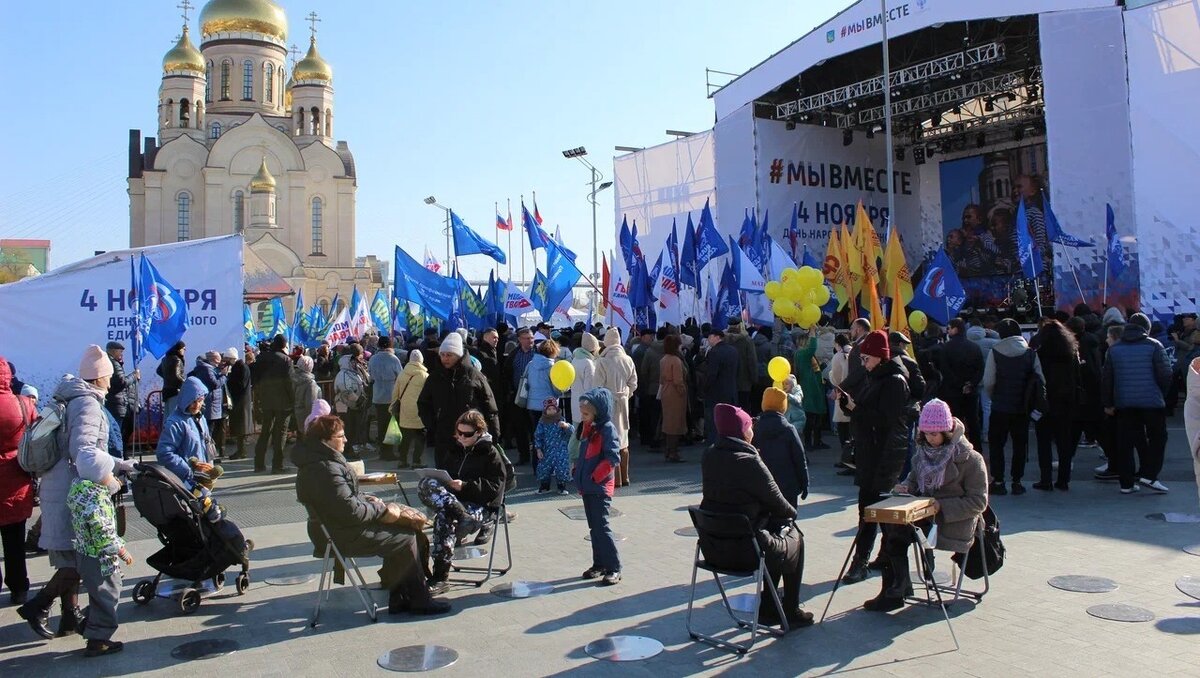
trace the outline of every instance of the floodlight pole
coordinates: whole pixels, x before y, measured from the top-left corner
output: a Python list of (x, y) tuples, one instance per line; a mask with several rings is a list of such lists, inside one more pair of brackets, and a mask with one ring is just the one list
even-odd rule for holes
[(894, 192), (896, 184), (894, 176), (894, 146), (891, 97), (890, 66), (890, 54), (888, 34), (888, 11), (885, 0), (880, 0), (881, 8), (884, 102), (884, 118), (886, 146), (886, 168), (888, 180), (887, 196), (888, 204), (888, 226), (889, 232), (894, 223), (895, 215), (895, 201)]

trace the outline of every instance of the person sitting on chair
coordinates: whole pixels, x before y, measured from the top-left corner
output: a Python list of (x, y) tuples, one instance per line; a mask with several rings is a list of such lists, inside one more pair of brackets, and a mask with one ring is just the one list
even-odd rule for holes
[[(721, 403), (714, 407), (714, 419), (717, 441), (704, 452), (701, 465), (702, 477), (702, 496), (701, 509), (721, 513), (735, 513), (745, 515), (757, 532), (770, 575), (775, 583), (782, 576), (784, 587), (782, 602), (784, 613), (790, 625), (800, 627), (813, 624), (813, 615), (801, 609), (799, 603), (801, 578), (804, 558), (803, 536), (792, 522), (797, 515), (794, 506), (784, 497), (754, 445), (752, 420), (745, 411), (732, 405)], [(759, 623), (771, 625), (781, 624), (773, 602), (765, 594), (759, 615)]]
[(482, 532), (476, 543), (483, 543), (490, 535), (483, 523), (485, 508), (495, 509), (499, 507), (506, 480), (506, 466), (488, 430), (488, 426), (483, 414), (478, 410), (471, 409), (459, 416), (456, 422), (454, 435), (457, 445), (444, 455), (445, 469), (452, 479), (447, 484), (428, 477), (419, 480), (418, 491), (421, 501), (436, 513), (433, 518), (432, 576), (429, 584), (434, 591), (441, 591), (446, 589), (454, 549), (460, 540), (477, 530)]
[(297, 499), (309, 512), (308, 533), (319, 555), (324, 549), (324, 537), (318, 524), (323, 524), (342, 553), (348, 556), (367, 555), (381, 556), (384, 562), (380, 572), (383, 585), (389, 590), (388, 612), (393, 614), (401, 612), (424, 615), (442, 614), (451, 611), (450, 603), (432, 598), (425, 579), (425, 564), (428, 551), (428, 540), (418, 526), (400, 523), (405, 508), (359, 492), (356, 475), (346, 462), (343, 451), (346, 445), (344, 425), (339, 417), (326, 414), (309, 421), (304, 438), (293, 450), (293, 462), (297, 465), (296, 488)]
[(935, 498), (936, 516), (918, 521), (915, 526), (883, 524), (883, 554), (882, 589), (877, 597), (864, 603), (864, 608), (873, 611), (891, 611), (903, 606), (905, 597), (912, 594), (907, 551), (915, 539), (913, 526), (928, 532), (933, 524), (937, 525), (937, 546), (944, 550), (966, 554), (976, 535), (976, 524), (988, 504), (988, 479), (984, 460), (966, 438), (964, 424), (953, 417), (948, 404), (935, 398), (925, 405), (919, 419), (917, 440), (910, 474), (892, 489), (894, 493)]

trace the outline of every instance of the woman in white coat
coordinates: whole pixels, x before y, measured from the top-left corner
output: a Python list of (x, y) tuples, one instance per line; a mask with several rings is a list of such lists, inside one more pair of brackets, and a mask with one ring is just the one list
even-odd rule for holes
[(583, 332), (581, 339), (581, 347), (574, 350), (570, 358), (575, 374), (575, 380), (571, 387), (571, 409), (572, 417), (571, 421), (577, 423), (581, 421), (579, 405), (580, 397), (597, 386), (595, 374), (596, 370), (596, 359), (600, 347), (599, 342), (595, 336), (588, 332)]
[(1194, 469), (1199, 489), (1200, 487), (1200, 358), (1194, 358), (1187, 368), (1187, 395), (1184, 408), (1185, 429), (1190, 452), (1193, 458)]
[[(848, 337), (843, 334), (837, 334), (835, 338), (836, 347), (830, 364), (829, 381), (835, 388), (840, 386), (849, 374), (849, 359), (851, 344)], [(841, 405), (835, 389), (833, 419), (842, 450), (839, 466), (844, 466), (852, 461), (853, 454), (850, 448), (850, 418)]]
[(613, 394), (613, 405), (611, 415), (611, 421), (617, 433), (621, 460), (616, 476), (616, 486), (629, 486), (629, 400), (638, 387), (638, 379), (635, 365), (620, 343), (620, 334), (616, 328), (610, 327), (604, 335), (604, 347), (595, 365), (595, 386), (608, 389)]

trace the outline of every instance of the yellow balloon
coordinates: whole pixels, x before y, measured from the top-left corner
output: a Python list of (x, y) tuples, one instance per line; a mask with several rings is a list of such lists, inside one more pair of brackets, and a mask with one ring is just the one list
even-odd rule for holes
[(779, 298), (782, 291), (782, 284), (777, 281), (768, 281), (765, 285), (764, 293), (768, 299), (773, 301)]
[(814, 267), (806, 266), (799, 269), (799, 278), (803, 286), (808, 287), (815, 287), (820, 285), (823, 279), (823, 273)]
[(550, 371), (550, 378), (553, 385), (560, 391), (566, 391), (571, 387), (576, 377), (575, 370), (571, 363), (565, 360), (559, 360), (553, 365)]
[(914, 310), (910, 314), (908, 319), (910, 328), (917, 332), (922, 332), (928, 327), (928, 319), (926, 314), (922, 311), (918, 310)]
[(813, 303), (818, 307), (823, 306), (830, 301), (831, 295), (828, 287), (824, 285), (820, 285), (814, 289), (814, 294)]
[(817, 306), (813, 305), (805, 305), (800, 311), (798, 318), (798, 323), (803, 327), (810, 328), (820, 320), (821, 312)]
[(790, 364), (786, 358), (781, 356), (776, 356), (770, 360), (767, 367), (769, 376), (776, 382), (783, 382), (791, 372), (791, 368)]
[(794, 277), (783, 284), (783, 297), (788, 300), (796, 303), (802, 299), (805, 290), (804, 286), (800, 284), (798, 278)]
[(785, 320), (791, 316), (792, 306), (791, 302), (783, 298), (777, 298), (772, 305), (772, 309), (775, 315)]
[(784, 269), (781, 274), (781, 280), (785, 285), (792, 280), (795, 279), (798, 274), (798, 270), (794, 268), (789, 267)]

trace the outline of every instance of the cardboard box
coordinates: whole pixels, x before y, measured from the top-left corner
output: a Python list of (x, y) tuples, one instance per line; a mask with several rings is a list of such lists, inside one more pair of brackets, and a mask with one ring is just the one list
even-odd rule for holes
[(867, 507), (864, 511), (864, 519), (868, 522), (894, 524), (911, 524), (928, 517), (935, 515), (934, 500), (930, 498), (920, 497), (890, 497)]

